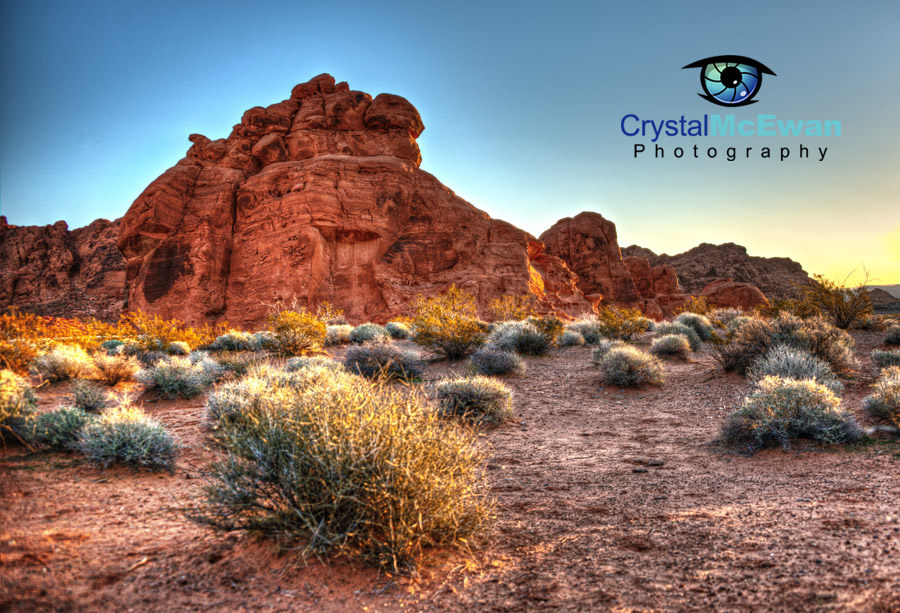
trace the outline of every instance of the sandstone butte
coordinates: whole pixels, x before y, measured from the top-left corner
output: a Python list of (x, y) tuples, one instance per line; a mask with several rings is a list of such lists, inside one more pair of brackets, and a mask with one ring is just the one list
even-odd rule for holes
[[(689, 296), (682, 288), (675, 268), (648, 250), (633, 247), (623, 259), (613, 223), (588, 211), (560, 221), (537, 238), (474, 207), (420, 168), (421, 156), (416, 140), (425, 127), (416, 108), (402, 97), (383, 93), (374, 98), (324, 74), (295, 87), (286, 101), (247, 110), (227, 138), (215, 140), (193, 133), (188, 154), (146, 188), (120, 221), (98, 220), (85, 228), (69, 231), (63, 221), (52, 226), (19, 228), (0, 221), (0, 306), (15, 305), (51, 315), (94, 315), (112, 318), (125, 306), (194, 324), (225, 319), (240, 327), (260, 326), (272, 304), (280, 301), (313, 309), (324, 300), (344, 310), (350, 321), (383, 321), (408, 313), (415, 297), (437, 295), (453, 283), (475, 296), (482, 315), (488, 315), (490, 301), (503, 295), (531, 295), (540, 312), (571, 317), (588, 312), (601, 302), (639, 308), (656, 319), (671, 315)], [(757, 288), (729, 281), (702, 292), (715, 304), (750, 307), (766, 299)]]

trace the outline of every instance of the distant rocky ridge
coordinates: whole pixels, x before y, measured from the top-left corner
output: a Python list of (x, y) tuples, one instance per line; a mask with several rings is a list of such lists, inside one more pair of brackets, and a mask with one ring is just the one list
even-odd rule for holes
[(645, 247), (633, 246), (622, 249), (623, 255), (646, 257), (652, 265), (668, 265), (674, 268), (685, 291), (692, 294), (700, 294), (705, 286), (719, 279), (729, 278), (735, 281), (755, 285), (769, 298), (798, 298), (800, 293), (799, 287), (814, 282), (798, 262), (782, 257), (769, 258), (748, 255), (745, 247), (731, 243), (716, 245), (704, 243), (681, 254), (671, 256), (664, 254), (658, 255)]
[(0, 216), (0, 306), (16, 306), (42, 315), (65, 316), (90, 316), (108, 320), (117, 319), (125, 304), (125, 259), (116, 247), (121, 220), (111, 221), (99, 219), (82, 228), (70, 231), (63, 220), (47, 226), (17, 226), (8, 224), (5, 216)]

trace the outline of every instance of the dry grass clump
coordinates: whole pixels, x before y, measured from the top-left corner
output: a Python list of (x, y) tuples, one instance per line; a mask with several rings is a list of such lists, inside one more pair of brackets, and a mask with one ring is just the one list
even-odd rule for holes
[(598, 331), (600, 336), (612, 339), (627, 341), (636, 336), (655, 329), (655, 322), (644, 316), (638, 309), (628, 308), (622, 308), (611, 305), (602, 307), (597, 313)]
[(104, 388), (86, 380), (80, 380), (75, 382), (71, 389), (70, 398), (73, 407), (89, 412), (98, 412), (110, 404), (107, 392)]
[(740, 308), (723, 307), (710, 310), (706, 315), (710, 322), (715, 326), (723, 328), (727, 327), (731, 322), (740, 317), (746, 316)]
[(672, 322), (687, 326), (693, 329), (699, 337), (701, 341), (707, 341), (711, 339), (713, 327), (712, 323), (706, 316), (695, 313), (684, 312), (678, 315)]
[(851, 442), (861, 436), (861, 431), (853, 415), (840, 407), (840, 400), (832, 391), (812, 380), (799, 380), (768, 376), (757, 383), (756, 390), (746, 397), (742, 407), (728, 417), (722, 429), (721, 440), (727, 445), (740, 447), (750, 452), (769, 446), (789, 447), (791, 439), (806, 438), (828, 444)]
[(621, 387), (638, 387), (646, 384), (659, 385), (664, 384), (664, 373), (663, 366), (657, 358), (630, 346), (611, 347), (598, 361), (601, 383)]
[(495, 324), (488, 338), (488, 343), (507, 351), (514, 351), (521, 354), (535, 356), (544, 355), (554, 345), (556, 335), (563, 330), (561, 322), (558, 329), (544, 330), (532, 320), (525, 321), (506, 321)]
[(379, 337), (372, 341), (350, 347), (345, 354), (344, 365), (348, 371), (362, 375), (369, 378), (378, 378), (388, 380), (394, 379), (406, 381), (412, 381), (420, 377), (424, 371), (424, 363), (417, 352), (400, 349), (394, 345), (389, 338)]
[(224, 373), (222, 368), (205, 354), (194, 359), (175, 357), (157, 362), (153, 365), (140, 371), (135, 378), (146, 386), (148, 390), (154, 390), (167, 399), (182, 398), (189, 399), (198, 395)]
[(702, 339), (693, 327), (681, 323), (673, 322), (664, 322), (656, 326), (654, 333), (658, 336), (671, 335), (680, 335), (686, 338), (689, 344), (691, 351), (699, 351), (702, 347)]
[(47, 447), (57, 450), (79, 451), (80, 437), (83, 429), (95, 416), (88, 412), (76, 407), (63, 407), (54, 411), (42, 414), (36, 418), (31, 435), (31, 440), (35, 445)]
[(609, 340), (603, 339), (598, 342), (596, 347), (591, 351), (591, 358), (593, 362), (598, 364), (609, 351), (616, 348), (629, 347), (629, 345), (623, 341), (619, 340)]
[(407, 390), (373, 386), (363, 378), (347, 373), (328, 372), (312, 381), (316, 368), (293, 374), (309, 379), (298, 388), (273, 379), (258, 397), (237, 409), (238, 419), (222, 420), (214, 431), (214, 442), (224, 457), (212, 466), (210, 481), (195, 519), (221, 528), (260, 531), (295, 539), (302, 553), (335, 553), (362, 559), (395, 572), (409, 570), (426, 546), (463, 544), (483, 527), (489, 516), (487, 488), (473, 434), (444, 421)]
[(270, 316), (267, 322), (275, 335), (274, 342), (274, 350), (283, 355), (289, 356), (302, 355), (321, 349), (326, 336), (326, 325), (314, 315), (304, 311), (283, 310)]
[(750, 368), (747, 373), (748, 378), (754, 381), (758, 381), (768, 376), (777, 376), (785, 379), (806, 380), (811, 380), (826, 387), (837, 395), (843, 393), (843, 386), (828, 363), (816, 357), (809, 352), (805, 350), (783, 345), (777, 345), (770, 348), (765, 355), (758, 359)]
[(880, 368), (884, 368), (892, 366), (900, 366), (900, 350), (874, 350), (871, 355), (872, 359)]
[(682, 359), (686, 359), (691, 351), (691, 347), (687, 338), (680, 334), (665, 334), (654, 339), (648, 351), (652, 354), (660, 356), (677, 357)]
[(478, 349), (470, 358), (470, 368), (480, 375), (493, 376), (516, 374), (521, 376), (526, 370), (526, 364), (515, 352), (505, 350), (492, 344), (488, 344)]
[(76, 345), (57, 345), (35, 359), (32, 364), (32, 369), (36, 374), (49, 381), (61, 381), (71, 379), (87, 378), (93, 375), (95, 370), (93, 361), (84, 349)]
[(445, 293), (433, 298), (419, 297), (414, 304), (415, 314), (413, 321), (413, 341), (438, 358), (455, 360), (466, 357), (485, 343), (486, 333), (484, 325), (477, 317), (477, 312), (473, 296), (457, 288), (454, 284)]
[(888, 328), (885, 336), (883, 342), (885, 345), (892, 346), (900, 345), (900, 326), (894, 325)]
[(110, 386), (114, 386), (120, 382), (132, 380), (136, 374), (140, 369), (140, 364), (136, 358), (130, 356), (120, 355), (105, 355), (101, 353), (96, 353), (93, 358), (98, 380)]
[(573, 332), (582, 336), (587, 344), (595, 344), (602, 339), (599, 328), (599, 322), (594, 314), (582, 316), (576, 321), (566, 325), (565, 330)]
[(283, 368), (284, 372), (296, 372), (310, 368), (322, 368), (335, 371), (344, 371), (345, 367), (342, 363), (331, 358), (318, 356), (310, 357), (298, 357), (289, 359), (285, 364)]
[(863, 404), (864, 409), (875, 419), (887, 421), (896, 427), (900, 429), (900, 367), (893, 366), (883, 370), (873, 387), (874, 392), (865, 398)]
[(513, 417), (512, 400), (512, 391), (503, 383), (493, 378), (482, 376), (446, 379), (439, 382), (436, 387), (436, 396), (440, 414), (444, 416), (450, 416), (479, 425), (496, 425), (504, 422)]
[(772, 319), (752, 318), (735, 330), (726, 334), (724, 338), (714, 338), (715, 357), (725, 370), (745, 374), (754, 362), (766, 354), (772, 346), (783, 345), (805, 350), (829, 364), (836, 373), (849, 371), (858, 364), (853, 352), (854, 342), (848, 333), (833, 326), (821, 318), (801, 319), (788, 313), (783, 313)]
[(37, 405), (37, 398), (30, 383), (10, 370), (0, 370), (0, 441), (15, 440), (23, 440), (27, 433), (27, 427), (33, 418)]
[(257, 341), (252, 333), (236, 330), (231, 330), (226, 333), (217, 337), (208, 347), (210, 351), (224, 351), (228, 352), (241, 351), (254, 351), (257, 347)]
[(350, 342), (350, 334), (353, 330), (354, 326), (346, 324), (340, 324), (338, 325), (328, 325), (326, 329), (326, 336), (324, 342), (324, 346), (332, 346), (344, 344)]
[(583, 335), (571, 329), (565, 329), (557, 340), (557, 346), (561, 347), (585, 346), (586, 340)]
[(153, 470), (174, 470), (174, 465), (180, 446), (176, 439), (156, 420), (148, 416), (138, 408), (130, 405), (120, 405), (109, 410), (85, 424), (81, 431), (78, 447), (91, 461), (105, 468), (113, 463), (118, 463)]
[(390, 340), (392, 337), (386, 328), (374, 323), (364, 323), (354, 328), (349, 335), (349, 341), (360, 344), (378, 339)]
[(404, 340), (410, 338), (411, 332), (408, 326), (404, 322), (391, 321), (386, 324), (385, 327), (391, 338), (397, 340)]

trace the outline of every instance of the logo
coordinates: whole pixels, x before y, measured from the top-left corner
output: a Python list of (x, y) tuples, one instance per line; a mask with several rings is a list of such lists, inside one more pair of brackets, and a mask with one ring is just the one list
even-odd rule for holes
[(760, 62), (746, 57), (734, 55), (720, 55), (697, 61), (683, 67), (683, 69), (701, 68), (701, 84), (705, 94), (697, 94), (715, 105), (731, 107), (743, 106), (757, 102), (754, 98), (761, 87), (763, 74), (776, 76), (774, 72)]

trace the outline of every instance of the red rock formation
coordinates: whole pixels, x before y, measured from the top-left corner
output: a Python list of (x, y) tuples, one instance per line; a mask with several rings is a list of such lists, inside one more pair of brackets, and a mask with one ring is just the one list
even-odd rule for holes
[(120, 221), (98, 219), (87, 226), (70, 231), (63, 220), (49, 226), (9, 226), (5, 217), (0, 217), (0, 307), (14, 306), (39, 314), (65, 317), (92, 316), (115, 321), (123, 307), (125, 295), (125, 262), (116, 245)]
[(585, 294), (602, 295), (604, 301), (629, 306), (638, 306), (641, 297), (622, 259), (618, 244), (615, 225), (598, 214), (591, 212), (582, 212), (574, 217), (561, 219), (539, 237), (546, 246), (547, 253), (561, 258), (578, 277), (578, 288)]
[(682, 291), (677, 274), (671, 266), (664, 265), (650, 266), (647, 257), (628, 256), (623, 258), (623, 262), (632, 278), (641, 297), (641, 309), (647, 316), (658, 320), (672, 316), (678, 308), (690, 297)]
[(767, 296), (782, 298), (799, 298), (799, 287), (813, 282), (799, 263), (787, 258), (768, 258), (748, 255), (745, 247), (731, 243), (716, 245), (704, 243), (686, 252), (675, 256), (657, 255), (644, 247), (632, 246), (622, 249), (623, 255), (646, 257), (652, 266), (666, 264), (674, 268), (685, 291), (696, 295), (707, 285), (718, 279), (731, 278), (738, 282), (749, 283), (756, 286)]
[(413, 297), (437, 294), (453, 283), (474, 294), (483, 310), (500, 295), (533, 293), (544, 311), (578, 314), (591, 309), (563, 261), (544, 253), (542, 244), (526, 233), (473, 207), (419, 167), (421, 156), (415, 140), (424, 128), (417, 110), (402, 97), (382, 94), (373, 99), (324, 74), (294, 88), (289, 100), (248, 110), (226, 139), (213, 140), (193, 134), (187, 156), (157, 179), (140, 195), (124, 217), (118, 245), (127, 259), (129, 307), (195, 323), (225, 318), (234, 325), (259, 325), (272, 302), (281, 299), (313, 308), (325, 299), (345, 311), (350, 319), (382, 321), (407, 312)]
[(699, 293), (699, 297), (705, 297), (712, 306), (739, 308), (745, 310), (750, 310), (759, 305), (764, 305), (768, 303), (766, 296), (753, 284), (737, 282), (729, 278), (717, 280), (709, 284)]

